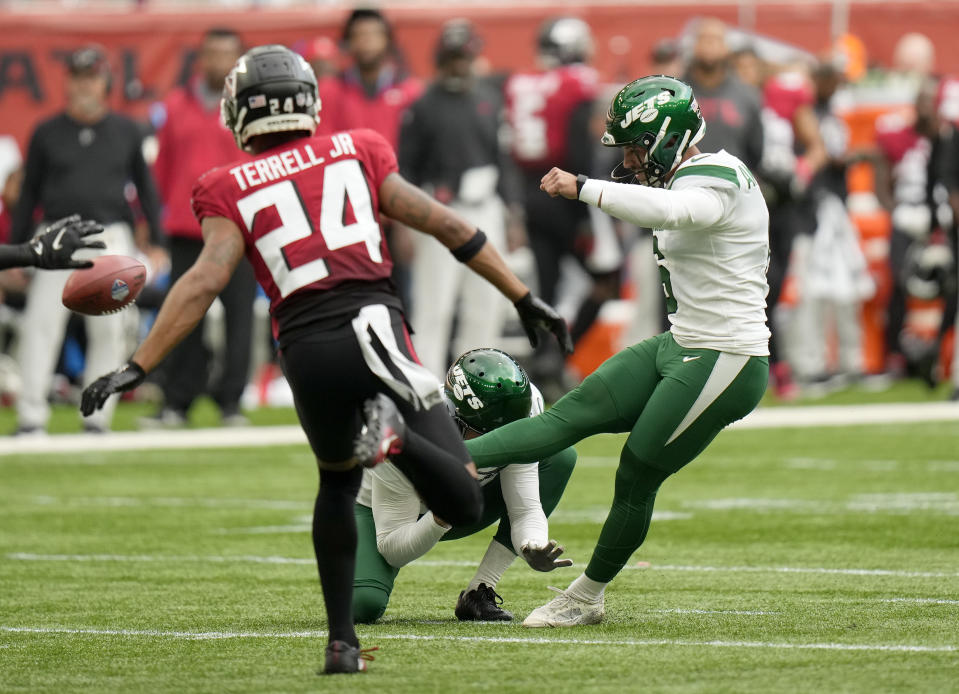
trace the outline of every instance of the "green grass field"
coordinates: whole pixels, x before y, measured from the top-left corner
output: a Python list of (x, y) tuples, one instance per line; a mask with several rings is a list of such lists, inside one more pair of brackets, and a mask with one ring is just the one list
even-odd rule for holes
[[(648, 541), (607, 592), (607, 620), (600, 626), (558, 631), (536, 631), (513, 625), (457, 624), (451, 610), (493, 532), (442, 545), (401, 574), (384, 622), (359, 629), (363, 645), (380, 647), (368, 674), (319, 678), (325, 625), (308, 528), (317, 475), (306, 447), (0, 456), (0, 692), (303, 692), (308, 691), (407, 692), (959, 692), (959, 434), (953, 422), (922, 425), (727, 431), (700, 458), (664, 485)], [(551, 523), (551, 534), (564, 544), (576, 567), (539, 575), (518, 561), (497, 588), (519, 619), (552, 596), (546, 585), (564, 586), (583, 569), (608, 506), (621, 437), (606, 436), (584, 441), (572, 481)]]

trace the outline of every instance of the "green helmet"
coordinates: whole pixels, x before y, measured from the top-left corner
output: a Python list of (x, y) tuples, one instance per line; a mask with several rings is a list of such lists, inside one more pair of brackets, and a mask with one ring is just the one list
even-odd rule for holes
[[(601, 140), (603, 145), (620, 147), (630, 145), (642, 146), (647, 152), (644, 164), (645, 184), (654, 187), (662, 187), (666, 175), (678, 165), (687, 149), (701, 140), (705, 132), (705, 124), (690, 85), (674, 78), (660, 75), (640, 78), (624, 86), (612, 100), (607, 114), (606, 131)], [(613, 179), (630, 181), (636, 173), (619, 164), (612, 173)]]
[(530, 380), (524, 369), (509, 355), (497, 349), (482, 348), (468, 351), (459, 357), (448, 370), (444, 390), (454, 418), (464, 433), (468, 429), (483, 434), (515, 420), (529, 416), (532, 399)]

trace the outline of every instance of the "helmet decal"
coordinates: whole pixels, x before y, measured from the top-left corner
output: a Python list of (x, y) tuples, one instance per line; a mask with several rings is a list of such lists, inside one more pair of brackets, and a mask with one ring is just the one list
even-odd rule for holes
[(456, 360), (447, 373), (444, 389), (452, 414), (462, 431), (470, 430), (480, 433), (485, 433), (502, 425), (529, 415), (532, 401), (531, 387), (526, 371), (509, 355), (497, 349), (474, 349), (463, 354)]
[[(664, 187), (666, 177), (681, 161), (688, 148), (700, 140), (704, 132), (704, 123), (699, 106), (688, 84), (674, 78), (660, 75), (642, 78), (625, 85), (612, 100), (607, 115), (606, 131), (600, 140), (604, 146), (641, 146), (645, 151), (640, 172), (632, 171), (620, 163), (611, 175), (615, 180), (632, 182), (637, 181), (655, 187)], [(640, 179), (635, 178), (637, 173), (642, 173)]]

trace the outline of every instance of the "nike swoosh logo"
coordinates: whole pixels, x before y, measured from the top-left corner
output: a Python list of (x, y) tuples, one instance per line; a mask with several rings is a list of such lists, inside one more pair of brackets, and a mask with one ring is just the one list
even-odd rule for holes
[(60, 250), (62, 246), (61, 241), (63, 236), (68, 229), (64, 228), (56, 236), (52, 245), (53, 250)]
[(683, 360), (684, 363), (695, 360), (700, 358), (700, 356), (685, 356), (684, 355)]

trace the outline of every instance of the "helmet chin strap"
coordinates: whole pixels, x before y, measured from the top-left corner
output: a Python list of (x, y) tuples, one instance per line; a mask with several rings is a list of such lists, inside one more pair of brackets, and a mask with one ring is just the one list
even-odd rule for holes
[(618, 183), (634, 184), (639, 185), (646, 185), (647, 187), (660, 188), (664, 187), (664, 176), (652, 176), (647, 172), (645, 184), (640, 181), (633, 170), (628, 168), (621, 162), (611, 171), (610, 176), (612, 180)]
[(610, 176), (613, 181), (620, 183), (627, 183), (627, 184), (636, 182), (636, 177), (634, 171), (624, 166), (623, 162), (619, 162), (611, 172)]

